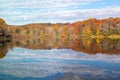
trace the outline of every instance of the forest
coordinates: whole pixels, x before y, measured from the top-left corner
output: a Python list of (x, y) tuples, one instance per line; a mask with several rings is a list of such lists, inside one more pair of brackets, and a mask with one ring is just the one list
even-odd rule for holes
[(4, 20), (2, 19), (0, 19), (0, 31), (4, 32), (5, 34), (9, 34), (13, 36), (11, 37), (17, 38), (19, 35), (19, 37), (32, 38), (50, 38), (48, 37), (53, 38), (51, 37), (57, 38), (61, 38), (59, 39), (65, 38), (67, 39), (72, 38), (79, 39), (80, 37), (93, 38), (120, 38), (120, 18), (115, 18), (109, 17), (111, 18), (101, 19), (91, 18), (86, 20), (74, 22), (72, 23), (53, 23), (55, 24), (49, 23), (34, 23), (23, 25), (18, 26), (14, 25), (10, 25), (6, 24)]

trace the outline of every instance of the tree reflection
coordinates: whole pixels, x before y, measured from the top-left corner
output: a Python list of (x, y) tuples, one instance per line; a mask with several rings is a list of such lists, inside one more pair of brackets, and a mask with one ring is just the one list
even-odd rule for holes
[[(26, 39), (22, 39), (18, 42), (20, 42), (19, 45), (21, 47), (32, 49), (50, 49), (54, 48), (61, 49), (67, 48), (65, 49), (70, 49), (80, 52), (82, 52), (90, 54), (104, 53), (105, 54), (120, 54), (120, 39), (94, 39), (96, 38), (92, 39), (85, 38), (75, 39), (58, 39), (60, 40), (48, 39), (42, 38), (40, 39), (31, 39), (27, 40), (29, 39), (24, 40)], [(14, 44), (17, 41), (15, 39), (14, 42), (13, 41), (14, 47), (18, 47), (18, 44)]]
[(51, 38), (52, 39), (48, 38), (50, 39), (44, 38), (36, 38), (38, 39), (34, 38), (24, 39), (20, 39), (14, 38), (16, 39), (12, 39), (12, 42), (9, 42), (9, 45), (7, 41), (1, 41), (0, 44), (0, 58), (3, 58), (6, 54), (8, 52), (8, 48), (19, 47), (20, 47), (36, 50), (46, 49), (45, 50), (56, 48), (58, 49), (62, 49), (66, 48), (67, 49), (71, 49), (75, 51), (80, 52), (86, 53), (91, 55), (92, 53), (93, 55), (98, 53), (111, 55), (116, 54), (120, 54), (120, 39), (97, 39), (93, 38), (95, 39), (91, 38), (93, 39), (88, 38), (86, 39), (87, 38), (73, 39), (61, 39), (55, 40)]
[(6, 55), (8, 51), (7, 44), (7, 42), (5, 41), (1, 41), (0, 39), (0, 58), (4, 58)]

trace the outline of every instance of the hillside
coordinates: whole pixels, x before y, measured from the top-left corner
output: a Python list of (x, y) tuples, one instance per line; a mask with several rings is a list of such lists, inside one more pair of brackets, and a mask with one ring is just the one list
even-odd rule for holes
[(82, 21), (78, 21), (73, 23), (58, 23), (54, 24), (48, 23), (35, 23), (23, 25), (18, 26), (12, 25), (7, 25), (3, 19), (0, 19), (0, 25), (1, 29), (6, 30), (7, 33), (12, 35), (14, 37), (20, 36), (25, 37), (23, 36), (28, 37), (47, 37), (62, 38), (62, 37), (67, 38), (69, 37), (70, 38), (88, 37), (95, 38), (102, 38), (106, 37), (111, 38), (120, 38), (119, 36), (120, 34), (120, 18), (115, 18), (109, 17), (111, 18), (103, 19), (97, 19), (93, 18)]

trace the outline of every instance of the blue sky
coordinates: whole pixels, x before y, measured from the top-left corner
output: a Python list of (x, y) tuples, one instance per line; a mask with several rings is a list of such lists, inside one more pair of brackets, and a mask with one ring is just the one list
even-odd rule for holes
[(49, 23), (54, 23), (63, 22), (61, 23), (70, 22), (74, 22), (80, 20), (82, 20), (90, 18), (99, 18), (97, 19), (112, 17), (120, 17), (120, 0), (0, 0), (0, 18), (2, 18), (6, 20), (7, 24), (18, 25), (26, 24), (31, 23), (46, 23), (51, 22)]

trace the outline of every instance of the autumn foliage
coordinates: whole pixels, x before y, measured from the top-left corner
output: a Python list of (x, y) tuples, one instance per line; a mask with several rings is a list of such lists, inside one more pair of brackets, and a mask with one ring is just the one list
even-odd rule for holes
[(105, 36), (105, 37), (107, 36), (116, 35), (120, 35), (120, 18), (113, 18), (112, 17), (105, 19), (100, 19), (102, 20), (98, 19), (92, 18), (86, 20), (74, 22), (75, 23), (58, 23), (54, 24), (48, 23), (38, 23), (30, 24), (19, 26), (11, 25), (7, 25), (3, 19), (0, 19), (0, 27), (2, 31), (3, 29), (5, 33), (5, 30), (7, 34), (11, 34), (14, 37), (18, 37), (19, 35), (19, 39), (21, 37), (33, 38), (37, 37), (38, 38), (50, 38), (55, 37), (53, 38), (58, 38), (63, 39), (61, 38), (67, 39), (72, 38), (77, 39), (81, 37), (92, 37), (90, 36), (94, 37)]

